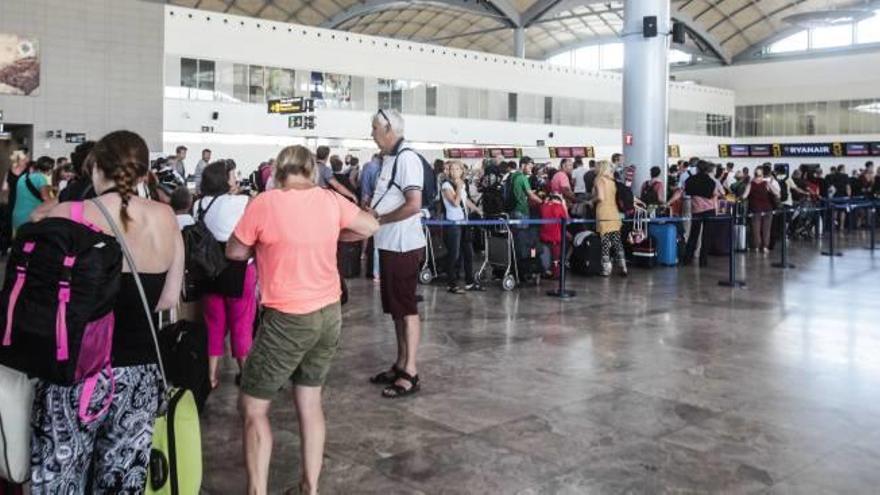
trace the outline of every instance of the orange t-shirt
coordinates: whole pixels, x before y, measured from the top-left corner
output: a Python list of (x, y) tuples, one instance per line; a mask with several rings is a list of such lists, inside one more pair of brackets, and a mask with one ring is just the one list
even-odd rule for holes
[(341, 289), (337, 265), (337, 244), (340, 230), (346, 228), (359, 212), (358, 207), (340, 195), (318, 187), (305, 190), (273, 190), (260, 194), (249, 205), (234, 231), (235, 236), (241, 243), (254, 247), (262, 300), (265, 306), (290, 314), (307, 314), (340, 300)]

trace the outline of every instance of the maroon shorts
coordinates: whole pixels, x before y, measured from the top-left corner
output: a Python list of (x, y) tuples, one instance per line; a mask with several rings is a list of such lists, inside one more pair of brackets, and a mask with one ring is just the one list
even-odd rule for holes
[(416, 297), (416, 291), (424, 250), (421, 248), (406, 252), (396, 252), (384, 250), (379, 250), (380, 262), (380, 287), (383, 312), (391, 315), (393, 319), (398, 320), (406, 316), (417, 315), (418, 311)]

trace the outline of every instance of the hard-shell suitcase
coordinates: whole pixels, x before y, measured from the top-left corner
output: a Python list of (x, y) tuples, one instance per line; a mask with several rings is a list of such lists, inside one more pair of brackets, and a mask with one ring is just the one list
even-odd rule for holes
[(572, 272), (582, 275), (597, 275), (601, 274), (602, 268), (602, 253), (600, 236), (594, 232), (588, 231), (584, 231), (577, 234), (573, 240), (573, 251), (570, 260), (571, 268)]
[(724, 220), (716, 218), (704, 220), (703, 241), (703, 246), (708, 246), (708, 254), (716, 256), (728, 256), (730, 253), (730, 229), (729, 220)]
[(200, 426), (198, 412), (192, 393), (184, 389), (173, 389), (166, 414), (157, 418), (154, 426), (153, 441), (149, 463), (149, 472), (146, 490), (146, 494), (169, 495), (186, 495), (199, 493), (202, 479), (202, 460)]
[(651, 223), (648, 228), (649, 236), (654, 238), (656, 242), (657, 254), (657, 263), (666, 266), (675, 266), (678, 262), (678, 250), (677, 229), (674, 223)]

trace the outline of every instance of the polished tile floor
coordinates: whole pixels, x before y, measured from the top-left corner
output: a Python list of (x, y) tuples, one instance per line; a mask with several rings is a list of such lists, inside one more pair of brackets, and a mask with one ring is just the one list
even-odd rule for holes
[[(380, 312), (377, 288), (369, 280), (352, 281), (352, 302), (346, 307), (343, 343), (324, 394), (329, 432), (321, 493), (434, 494), (734, 493), (878, 493), (880, 473), (880, 257), (862, 249), (864, 239), (851, 239), (842, 258), (823, 258), (814, 243), (797, 244), (791, 252), (798, 269), (783, 272), (769, 266), (776, 256), (741, 255), (748, 287), (737, 291), (716, 286), (727, 275), (726, 258), (712, 258), (708, 268), (633, 270), (629, 279), (573, 278), (574, 299), (561, 301), (543, 295), (551, 284), (504, 293), (495, 287), (481, 294), (450, 295), (439, 285), (423, 288), (424, 344), (421, 351), (422, 393), (397, 401), (380, 398), (380, 389), (367, 383), (367, 376), (387, 365), (394, 350), (390, 322)], [(205, 494), (243, 494), (245, 483), (233, 371), (227, 367), (223, 385), (210, 397), (204, 422)], [(270, 493), (282, 493), (298, 480), (298, 434), (289, 391), (275, 401), (273, 413), (275, 444)]]

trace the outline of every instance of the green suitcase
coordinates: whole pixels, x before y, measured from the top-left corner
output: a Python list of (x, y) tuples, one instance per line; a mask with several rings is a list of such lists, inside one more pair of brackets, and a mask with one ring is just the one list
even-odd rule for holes
[(188, 390), (173, 388), (166, 413), (156, 419), (154, 429), (146, 493), (160, 495), (195, 495), (199, 493), (202, 477), (202, 455), (199, 417), (195, 400), (192, 393)]

